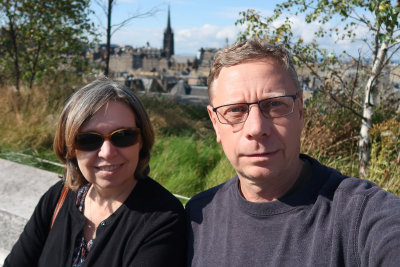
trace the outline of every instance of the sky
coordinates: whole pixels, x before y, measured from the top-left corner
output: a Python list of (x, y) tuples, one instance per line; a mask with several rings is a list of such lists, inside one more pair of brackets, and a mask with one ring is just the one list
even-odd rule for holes
[[(160, 10), (155, 15), (145, 18), (134, 19), (131, 23), (113, 34), (112, 39), (112, 44), (125, 45), (131, 45), (135, 47), (144, 47), (148, 41), (151, 47), (162, 48), (163, 34), (167, 24), (168, 5), (170, 6), (171, 20), (171, 26), (173, 30), (175, 43), (175, 54), (182, 55), (196, 55), (200, 48), (221, 48), (225, 46), (227, 40), (230, 45), (234, 42), (240, 29), (235, 26), (235, 22), (239, 17), (239, 12), (252, 8), (261, 11), (263, 15), (271, 14), (275, 4), (281, 1), (271, 0), (251, 0), (247, 1), (229, 0), (216, 0), (212, 1), (208, 0), (175, 0), (168, 1), (146, 0), (116, 0), (113, 12), (112, 23), (117, 23), (133, 15), (143, 13), (153, 8)], [(105, 32), (106, 18), (103, 11), (98, 4), (99, 1), (92, 1), (92, 7), (96, 15), (91, 18), (99, 26), (99, 30), (104, 34), (100, 37), (101, 42), (105, 42)], [(102, 3), (107, 4), (103, 0)]]
[[(151, 47), (162, 48), (163, 36), (167, 23), (168, 6), (170, 7), (171, 19), (171, 25), (174, 33), (175, 55), (196, 55), (200, 48), (221, 48), (229, 44), (234, 43), (240, 30), (239, 26), (234, 26), (239, 16), (239, 12), (254, 8), (264, 17), (272, 14), (276, 4), (284, 1), (282, 0), (209, 0), (172, 0), (168, 1), (156, 0), (115, 0), (112, 19), (113, 25), (133, 15), (144, 13), (153, 8), (159, 10), (153, 16), (135, 19), (128, 25), (115, 32), (112, 36), (112, 43), (119, 45), (130, 45), (134, 47), (142, 47), (149, 43)], [(307, 42), (313, 38), (313, 33), (321, 26), (317, 23), (306, 24), (300, 16), (293, 16), (293, 31)], [(346, 40), (335, 43), (332, 38), (326, 37), (319, 41), (322, 47), (334, 50), (339, 53), (344, 50), (354, 55), (362, 44), (356, 44)], [(99, 4), (107, 5), (107, 0), (93, 0), (91, 7), (95, 14), (90, 18), (99, 25), (100, 41), (105, 42), (105, 33), (106, 17)], [(362, 36), (370, 35), (366, 29), (358, 29), (358, 33)], [(328, 23), (326, 27), (336, 27), (333, 21)], [(368, 56), (369, 50), (364, 56)]]

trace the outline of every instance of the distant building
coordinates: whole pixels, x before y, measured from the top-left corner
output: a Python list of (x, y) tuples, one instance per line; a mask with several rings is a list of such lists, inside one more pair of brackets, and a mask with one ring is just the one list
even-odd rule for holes
[[(139, 47), (111, 45), (110, 68), (110, 76), (115, 79), (125, 81), (127, 85), (136, 90), (157, 91), (168, 92), (173, 89), (179, 92), (183, 91), (190, 92), (187, 87), (185, 91), (181, 85), (196, 86), (206, 86), (207, 77), (215, 54), (218, 50), (214, 48), (200, 48), (197, 56), (187, 56), (175, 55), (174, 46), (174, 34), (171, 25), (171, 16), (170, 7), (168, 7), (167, 24), (164, 32), (162, 48), (152, 48), (148, 42), (144, 47)], [(105, 45), (102, 44), (91, 52), (94, 62), (104, 66), (105, 54)], [(181, 82), (180, 87), (175, 87), (180, 80)], [(147, 79), (154, 80), (151, 84)]]
[(170, 58), (173, 54), (174, 56), (174, 37), (173, 32), (171, 28), (170, 17), (170, 8), (168, 5), (168, 12), (167, 27), (165, 31), (164, 30), (163, 49), (163, 56), (167, 58)]
[(200, 48), (197, 56), (199, 65), (198, 67), (200, 72), (206, 72), (208, 76), (208, 74), (209, 70), (211, 66), (215, 55), (218, 51), (220, 49), (212, 48)]

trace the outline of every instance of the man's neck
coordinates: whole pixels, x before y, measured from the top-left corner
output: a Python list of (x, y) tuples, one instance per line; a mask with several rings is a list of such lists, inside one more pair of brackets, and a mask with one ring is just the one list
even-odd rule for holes
[(286, 194), (292, 187), (295, 183), (299, 176), (303, 165), (303, 160), (299, 159), (295, 167), (291, 171), (290, 173), (285, 173), (285, 175), (281, 175), (274, 177), (268, 177), (264, 179), (263, 178), (249, 179), (238, 174), (239, 179), (239, 183), (238, 187), (239, 191), (243, 197), (247, 200), (251, 202), (268, 202), (273, 201)]

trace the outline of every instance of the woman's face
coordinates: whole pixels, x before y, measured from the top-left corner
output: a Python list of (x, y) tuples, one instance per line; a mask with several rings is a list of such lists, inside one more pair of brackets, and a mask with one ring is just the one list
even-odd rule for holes
[[(135, 183), (134, 175), (138, 162), (141, 145), (141, 141), (129, 147), (116, 147), (109, 140), (105, 140), (99, 149), (92, 151), (84, 151), (77, 149), (75, 151), (78, 164), (81, 172), (88, 182), (99, 188), (106, 189), (122, 189)], [(94, 114), (92, 118), (81, 126), (79, 133), (94, 132), (104, 135), (108, 135), (116, 130), (126, 128), (136, 128), (135, 115), (132, 111), (129, 106), (124, 103), (115, 101), (110, 101)]]

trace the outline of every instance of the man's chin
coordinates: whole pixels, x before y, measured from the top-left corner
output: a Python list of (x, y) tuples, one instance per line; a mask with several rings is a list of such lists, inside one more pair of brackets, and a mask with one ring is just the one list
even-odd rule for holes
[(238, 174), (239, 178), (244, 179), (255, 182), (266, 181), (272, 179), (277, 176), (276, 175), (276, 171), (274, 171), (270, 169), (263, 167), (253, 166), (250, 168), (248, 168), (244, 170), (236, 170), (237, 174)]

